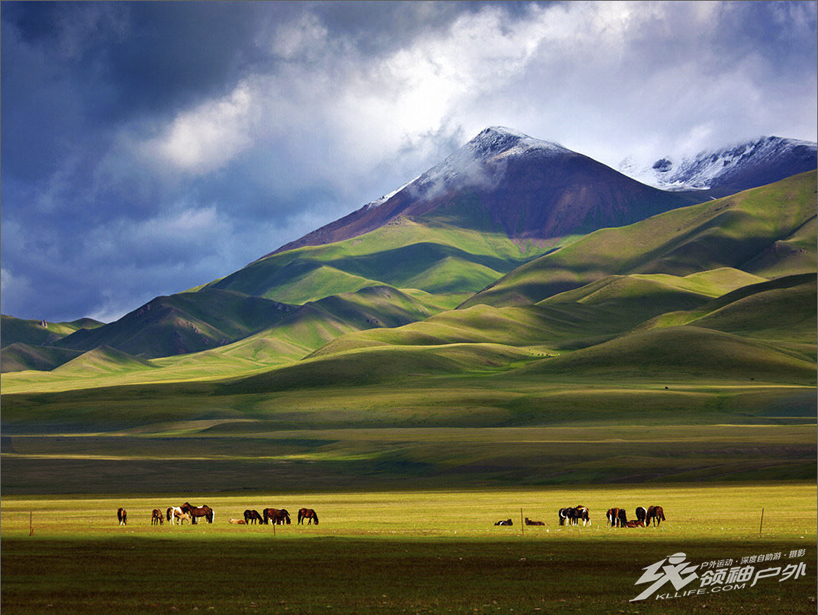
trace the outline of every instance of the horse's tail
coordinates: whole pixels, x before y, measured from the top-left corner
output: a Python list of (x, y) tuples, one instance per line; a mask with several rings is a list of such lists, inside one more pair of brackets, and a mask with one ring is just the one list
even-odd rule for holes
[(208, 518), (208, 522), (213, 523), (215, 516), (215, 512), (212, 510), (214, 509), (209, 508)]

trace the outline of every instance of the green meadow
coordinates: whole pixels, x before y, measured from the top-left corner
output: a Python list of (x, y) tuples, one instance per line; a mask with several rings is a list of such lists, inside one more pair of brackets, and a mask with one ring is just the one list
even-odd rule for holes
[[(288, 494), (276, 491), (242, 494), (187, 493), (147, 495), (3, 498), (2, 609), (11, 613), (273, 612), (278, 613), (463, 613), (558, 612), (623, 613), (756, 612), (807, 613), (815, 611), (814, 559), (816, 506), (814, 485), (799, 483), (770, 483), (749, 485), (648, 485), (536, 488)], [(807, 574), (784, 580), (760, 578), (757, 583), (716, 585), (717, 593), (697, 579), (687, 588), (704, 589), (703, 594), (631, 602), (646, 586), (635, 585), (645, 567), (681, 551), (702, 575), (708, 566), (751, 566), (756, 573), (773, 563), (749, 564), (747, 559), (779, 555), (778, 567), (806, 565)], [(624, 529), (606, 527), (604, 512), (611, 506), (628, 508), (661, 503), (667, 520), (659, 527)], [(150, 524), (150, 510), (188, 502), (209, 504), (215, 511), (214, 523), (178, 526)], [(287, 508), (294, 524), (278, 526), (241, 526), (228, 523), (249, 508), (260, 510), (266, 507)], [(559, 526), (557, 509), (580, 504), (591, 509), (591, 525)], [(296, 525), (295, 514), (299, 507), (312, 507), (319, 515), (319, 525)], [(128, 525), (117, 525), (116, 508), (128, 509)], [(521, 516), (544, 522), (543, 526), (522, 526)], [(495, 521), (511, 518), (512, 527), (494, 526)], [(656, 594), (673, 593), (669, 585)]]

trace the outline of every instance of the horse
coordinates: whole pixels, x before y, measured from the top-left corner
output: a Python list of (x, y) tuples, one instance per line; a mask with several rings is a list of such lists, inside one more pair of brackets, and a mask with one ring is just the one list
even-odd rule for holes
[(231, 518), (229, 521), (230, 524), (237, 524), (246, 525), (247, 521), (244, 519), (239, 519)]
[(544, 522), (540, 521), (533, 521), (526, 517), (525, 520), (525, 524), (529, 526), (545, 526)]
[(118, 522), (119, 520), (119, 525), (126, 525), (127, 523), (127, 511), (123, 508), (118, 508), (117, 512)]
[(301, 525), (306, 518), (308, 520), (306, 524), (312, 524), (313, 522), (317, 525), (319, 522), (318, 516), (313, 509), (302, 508), (298, 512), (298, 519), (297, 523)]
[(263, 510), (263, 520), (265, 524), (291, 524), (290, 515), (286, 509), (281, 509), (267, 508)]
[(262, 523), (263, 521), (262, 517), (258, 511), (249, 509), (244, 511), (244, 519), (246, 524)]
[(631, 528), (640, 527), (645, 527), (645, 523), (639, 520), (630, 520), (632, 521), (628, 521), (623, 525), (621, 527)]
[(623, 508), (612, 508), (607, 511), (606, 516), (608, 520), (608, 524), (612, 527), (621, 527), (627, 523), (627, 519), (626, 510)]
[(652, 520), (654, 526), (659, 526), (661, 522), (666, 520), (664, 514), (662, 506), (650, 506), (647, 510), (645, 523), (649, 526)]
[(513, 526), (513, 522), (511, 518), (506, 520), (500, 520), (493, 525), (498, 526)]
[(206, 505), (199, 507), (194, 507), (187, 502), (180, 507), (182, 511), (190, 514), (192, 518), (192, 523), (195, 524), (198, 517), (205, 517), (209, 523), (213, 523), (214, 517), (214, 511)]
[(580, 518), (583, 522), (583, 526), (592, 524), (591, 523), (588, 507), (579, 505), (573, 509), (575, 511), (572, 520), (573, 524), (577, 525)]
[(575, 509), (571, 508), (563, 508), (558, 511), (559, 526), (567, 525), (565, 523), (571, 524), (572, 517), (575, 513)]
[(607, 521), (606, 525), (608, 525), (612, 527), (616, 527), (618, 519), (618, 515), (619, 509), (615, 508), (610, 508), (606, 513), (606, 517)]
[(637, 520), (643, 522), (643, 526), (646, 519), (647, 514), (647, 510), (643, 507), (639, 506), (641, 507), (637, 507), (635, 512)]
[(162, 525), (164, 520), (163, 516), (160, 509), (153, 509), (151, 521), (151, 525), (155, 525), (157, 524)]
[(172, 525), (175, 525), (177, 520), (182, 524), (184, 520), (192, 521), (192, 517), (190, 514), (183, 512), (180, 507), (171, 507), (167, 509), (166, 515), (169, 522), (170, 521)]

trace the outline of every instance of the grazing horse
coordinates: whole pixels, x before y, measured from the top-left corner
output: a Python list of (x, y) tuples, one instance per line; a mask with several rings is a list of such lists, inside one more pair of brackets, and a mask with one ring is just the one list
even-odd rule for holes
[(637, 507), (635, 512), (637, 520), (642, 522), (644, 526), (644, 524), (647, 514), (647, 510), (643, 507), (639, 506), (641, 507)]
[(281, 509), (267, 508), (263, 510), (263, 520), (266, 525), (272, 523), (277, 525), (282, 524), (291, 524), (291, 519), (287, 509)]
[(647, 510), (645, 523), (649, 526), (652, 520), (654, 526), (660, 526), (661, 521), (665, 521), (665, 518), (662, 506), (650, 506)]
[(563, 508), (558, 511), (559, 525), (562, 526), (567, 524), (565, 523), (571, 524), (573, 515), (575, 514), (575, 509), (571, 508)]
[(157, 524), (162, 525), (164, 520), (163, 516), (160, 509), (153, 509), (151, 521), (151, 525), (155, 525)]
[(298, 512), (298, 517), (297, 524), (302, 524), (305, 519), (308, 519), (307, 524), (312, 524), (313, 522), (317, 525), (319, 522), (318, 516), (313, 509), (302, 508)]
[(214, 511), (206, 505), (199, 507), (194, 507), (187, 502), (179, 508), (184, 512), (189, 513), (192, 518), (192, 523), (196, 524), (196, 518), (202, 517), (206, 518), (209, 523), (213, 523), (214, 517)]
[(580, 505), (573, 509), (575, 511), (572, 520), (574, 525), (577, 525), (579, 520), (583, 520), (583, 526), (591, 524), (589, 513), (589, 509), (584, 506)]
[(627, 522), (627, 516), (625, 508), (612, 508), (607, 511), (606, 516), (608, 520), (608, 524), (612, 527), (620, 527), (624, 526)]
[(126, 525), (127, 523), (127, 511), (123, 508), (118, 508), (117, 515), (119, 523), (119, 525)]
[(526, 517), (524, 521), (526, 525), (533, 526), (545, 526), (544, 522), (540, 521), (533, 521)]
[(244, 511), (244, 519), (246, 524), (263, 523), (262, 517), (258, 511), (249, 509)]
[(500, 520), (493, 525), (498, 526), (513, 526), (513, 522), (510, 518), (506, 520)]
[(171, 507), (167, 509), (167, 518), (170, 523), (175, 526), (177, 519), (181, 525), (184, 520), (192, 521), (192, 517), (187, 513), (183, 512), (180, 507)]
[(606, 513), (606, 517), (607, 521), (606, 525), (608, 525), (612, 527), (616, 527), (618, 521), (618, 517), (619, 509), (617, 508), (610, 508)]

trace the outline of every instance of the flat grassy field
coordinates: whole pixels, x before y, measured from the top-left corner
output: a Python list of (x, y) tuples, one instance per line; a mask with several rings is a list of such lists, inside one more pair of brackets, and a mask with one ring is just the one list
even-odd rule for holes
[[(2, 533), (2, 608), (4, 613), (155, 613), (166, 612), (265, 613), (513, 613), (525, 612), (640, 613), (815, 613), (816, 491), (814, 482), (719, 485), (606, 486), (530, 489), (502, 489), (234, 495), (193, 493), (148, 496), (4, 497)], [(701, 576), (680, 591), (703, 590), (700, 594), (675, 597), (671, 584), (660, 588), (646, 602), (629, 602), (648, 586), (636, 584), (645, 567), (682, 551)], [(187, 502), (210, 505), (215, 511), (214, 524), (151, 526), (150, 510)], [(603, 516), (608, 507), (625, 507), (631, 517), (636, 506), (663, 505), (667, 521), (658, 528), (609, 529)], [(290, 526), (241, 526), (228, 523), (249, 508), (261, 511), (264, 507), (288, 508), (294, 520)], [(706, 569), (752, 568), (752, 573), (779, 566), (778, 576), (739, 583), (701, 584)], [(591, 508), (591, 526), (559, 526), (557, 509), (581, 504)], [(301, 527), (294, 522), (299, 507), (315, 508), (321, 524)], [(128, 526), (117, 525), (116, 508), (128, 509)], [(521, 516), (545, 522), (543, 526), (521, 526)], [(495, 521), (511, 518), (513, 527), (494, 526)], [(785, 566), (796, 571), (801, 571), (782, 581)], [(754, 564), (759, 555), (773, 560)]]

